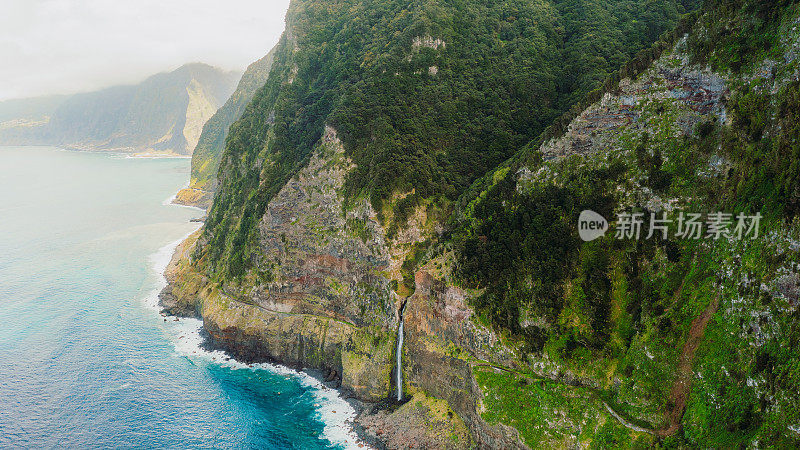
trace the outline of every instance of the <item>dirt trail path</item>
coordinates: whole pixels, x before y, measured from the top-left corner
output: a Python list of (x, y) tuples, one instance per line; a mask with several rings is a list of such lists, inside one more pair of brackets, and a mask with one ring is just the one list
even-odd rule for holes
[(687, 339), (682, 350), (678, 368), (678, 376), (674, 383), (669, 397), (672, 408), (666, 411), (667, 423), (656, 432), (661, 437), (671, 436), (680, 429), (682, 417), (685, 411), (687, 401), (691, 388), (693, 373), (692, 369), (696, 352), (703, 339), (708, 323), (718, 309), (721, 294), (717, 293), (705, 310), (697, 317), (692, 322)]

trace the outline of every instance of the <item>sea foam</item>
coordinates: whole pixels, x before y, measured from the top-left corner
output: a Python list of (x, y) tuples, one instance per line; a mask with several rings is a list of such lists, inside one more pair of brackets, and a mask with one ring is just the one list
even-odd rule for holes
[[(173, 342), (176, 352), (186, 357), (203, 359), (214, 364), (236, 370), (266, 370), (280, 375), (296, 377), (301, 384), (310, 388), (316, 400), (315, 407), (324, 426), (322, 437), (338, 447), (349, 449), (370, 448), (357, 437), (352, 425), (356, 415), (356, 410), (333, 389), (329, 388), (316, 378), (304, 372), (299, 372), (283, 366), (268, 363), (248, 364), (236, 360), (221, 350), (209, 350), (204, 346), (203, 327), (202, 321), (194, 318), (171, 318), (164, 323), (168, 328), (168, 336)], [(198, 224), (192, 230), (180, 239), (163, 247), (151, 256), (152, 267), (157, 279), (156, 286), (144, 300), (144, 305), (155, 312), (159, 312), (159, 293), (168, 285), (164, 273), (177, 247), (202, 225)]]
[(205, 209), (194, 206), (189, 205), (185, 205), (177, 203), (174, 203), (180, 190), (185, 189), (189, 187), (188, 181), (181, 189), (177, 191), (170, 197), (166, 199), (162, 202), (162, 205), (167, 206), (173, 206), (187, 208), (203, 212), (205, 213), (206, 211)]

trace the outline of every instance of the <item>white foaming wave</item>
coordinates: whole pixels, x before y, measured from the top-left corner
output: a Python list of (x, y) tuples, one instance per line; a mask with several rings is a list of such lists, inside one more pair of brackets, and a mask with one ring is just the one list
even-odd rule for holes
[(159, 293), (168, 285), (164, 273), (172, 258), (178, 246), (203, 225), (199, 223), (195, 223), (193, 229), (177, 240), (159, 249), (156, 253), (152, 254), (149, 258), (153, 270), (157, 276), (156, 284), (151, 292), (145, 297), (144, 302), (149, 309), (159, 311)]
[(182, 188), (177, 191), (170, 197), (166, 199), (161, 204), (165, 206), (170, 206), (181, 207), (195, 210), (200, 211), (205, 213), (206, 211), (205, 209), (194, 206), (189, 205), (185, 205), (177, 203), (173, 203), (177, 198), (178, 192), (181, 190), (189, 187), (188, 181)]
[(182, 188), (177, 191), (170, 197), (161, 202), (163, 206), (170, 206), (172, 206), (170, 205), (179, 206), (183, 206), (185, 205), (175, 204), (171, 203), (177, 198), (177, 195), (179, 191), (189, 185), (187, 184)]
[(346, 449), (369, 448), (366, 444), (360, 441), (353, 429), (352, 425), (356, 415), (356, 410), (333, 389), (329, 388), (316, 378), (304, 372), (299, 372), (283, 366), (267, 363), (247, 364), (233, 359), (226, 353), (220, 350), (208, 350), (203, 346), (204, 340), (201, 333), (203, 324), (201, 320), (190, 318), (182, 318), (177, 321), (173, 319), (167, 319), (173, 324), (175, 333), (171, 333), (175, 337), (174, 344), (175, 348), (178, 353), (191, 358), (200, 358), (220, 366), (238, 370), (264, 370), (284, 376), (294, 376), (304, 387), (309, 387), (316, 400), (315, 407), (324, 426), (322, 436), (333, 444)]
[[(356, 415), (355, 409), (334, 390), (324, 385), (321, 381), (306, 373), (293, 370), (283, 366), (268, 363), (246, 364), (232, 358), (224, 352), (219, 350), (210, 351), (203, 346), (204, 340), (202, 335), (203, 321), (193, 318), (167, 318), (168, 333), (177, 353), (190, 358), (201, 358), (218, 365), (236, 370), (266, 370), (280, 375), (296, 377), (301, 384), (310, 388), (316, 400), (315, 406), (320, 419), (324, 425), (322, 437), (337, 446), (347, 449), (362, 449), (370, 447), (358, 439), (352, 425)], [(145, 307), (159, 312), (159, 294), (167, 284), (164, 272), (178, 246), (201, 226), (199, 223), (197, 227), (180, 239), (163, 247), (150, 257), (152, 267), (157, 275), (156, 286), (144, 300)]]
[(170, 197), (163, 201), (162, 204), (164, 206), (184, 206), (186, 205), (174, 204), (172, 203), (177, 197), (179, 191), (189, 187), (189, 183), (190, 185), (189, 181), (185, 181), (187, 182), (180, 188)]

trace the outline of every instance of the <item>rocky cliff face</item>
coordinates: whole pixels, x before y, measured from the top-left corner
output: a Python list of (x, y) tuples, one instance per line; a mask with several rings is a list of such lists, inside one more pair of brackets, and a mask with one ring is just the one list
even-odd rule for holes
[[(176, 259), (162, 301), (169, 312), (201, 315), (214, 343), (245, 359), (268, 359), (296, 367), (322, 368), (342, 389), (368, 404), (359, 420), (361, 431), (393, 448), (641, 447), (796, 442), (792, 352), (782, 351), (796, 341), (798, 223), (792, 214), (797, 127), (792, 125), (799, 84), (796, 57), (797, 9), (783, 9), (770, 20), (782, 32), (770, 51), (751, 57), (752, 71), (743, 74), (697, 56), (703, 39), (725, 32), (715, 28), (715, 14), (750, 14), (750, 6), (725, 5), (705, 13), (688, 36), (661, 43), (570, 120), (565, 132), (524, 149), (485, 175), (442, 214), (443, 205), (402, 185), (380, 202), (347, 192), (352, 176), (383, 161), (371, 151), (385, 136), (383, 127), (352, 149), (329, 122), (321, 121), (329, 91), (313, 89), (330, 80), (319, 75), (303, 10), (320, 5), (295, 3), (283, 44), (276, 50), (276, 69), (230, 136), (222, 162), (220, 191), (191, 258)], [(589, 244), (578, 240), (574, 222), (580, 209), (596, 206), (611, 219), (615, 212), (667, 212), (711, 208), (758, 211), (771, 204), (753, 191), (764, 192), (766, 178), (753, 187), (766, 159), (777, 189), (762, 196), (775, 196), (769, 241), (680, 241), (678, 239), (619, 241), (612, 234)], [(409, 38), (409, 47), (434, 59), (454, 47), (446, 38)], [(397, 332), (401, 316), (404, 326), (403, 365), (396, 365)], [(398, 370), (405, 398), (396, 402)], [(444, 71), (413, 72), (441, 77)]]
[[(253, 257), (260, 272), (259, 279), (236, 286), (215, 284), (193, 269), (187, 256), (197, 241), (195, 236), (180, 247), (167, 272), (170, 283), (161, 296), (165, 311), (176, 315), (200, 315), (214, 343), (246, 361), (275, 361), (292, 367), (321, 369), (346, 392), (368, 403), (390, 402), (397, 388), (393, 381), (399, 303), (390, 283), (390, 273), (397, 264), (389, 254), (384, 231), (369, 203), (363, 202), (345, 207), (341, 192), (345, 174), (353, 168), (333, 129), (329, 127), (308, 165), (273, 198), (259, 223), (261, 252)], [(403, 446), (416, 441), (440, 447), (459, 448), (472, 440), (467, 428), (446, 402), (426, 397), (422, 388), (417, 387), (411, 404), (391, 414), (365, 412), (361, 422), (365, 433), (394, 446)], [(408, 352), (415, 364), (429, 364), (446, 374), (448, 368), (438, 356), (420, 359)], [(469, 407), (472, 386), (467, 385), (460, 395)]]
[(204, 88), (194, 77), (186, 88), (189, 100), (186, 110), (186, 115), (184, 121), (184, 126), (182, 131), (186, 144), (185, 148), (187, 153), (191, 153), (196, 146), (200, 136), (203, 126), (215, 112), (219, 105), (219, 101), (207, 92)]
[[(171, 283), (161, 295), (165, 311), (173, 314), (201, 316), (214, 344), (247, 361), (274, 361), (296, 368), (323, 369), (330, 379), (338, 379), (341, 389), (368, 403), (392, 403), (396, 390), (395, 355), (399, 309), (402, 300), (393, 289), (391, 272), (399, 273), (399, 261), (391, 256), (385, 233), (368, 201), (345, 206), (342, 188), (345, 176), (352, 167), (333, 128), (329, 126), (308, 164), (270, 201), (259, 223), (260, 253), (252, 255), (259, 277), (238, 285), (214, 284), (194, 270), (187, 256), (196, 238), (183, 243), (166, 274)], [(408, 301), (406, 316), (408, 342), (403, 349), (408, 365), (401, 368), (411, 403), (391, 413), (368, 408), (360, 420), (364, 434), (398, 447), (414, 442), (434, 448), (462, 448), (474, 441), (486, 446), (510, 448), (523, 446), (511, 428), (487, 425), (478, 412), (479, 390), (471, 375), (471, 362), (448, 355), (443, 349), (451, 342), (470, 343), (484, 355), (497, 340), (488, 329), (470, 324), (465, 292), (435, 281), (425, 272), (417, 273), (416, 292)]]
[(195, 128), (194, 139), (186, 138), (192, 151), (192, 171), (189, 187), (179, 192), (174, 203), (206, 209), (210, 207), (217, 184), (217, 174), (224, 149), (225, 138), (231, 125), (240, 117), (258, 89), (263, 86), (269, 76), (274, 58), (274, 49), (261, 59), (251, 64), (244, 72), (236, 88), (224, 104), (209, 117)]
[[(214, 286), (196, 307), (204, 318), (206, 327), (217, 342), (245, 359), (273, 359), (292, 366), (325, 368), (343, 380), (343, 387), (356, 393), (361, 399), (378, 400), (390, 395), (391, 347), (394, 338), (389, 330), (397, 325), (392, 295), (386, 275), (390, 260), (386, 253), (383, 234), (369, 205), (361, 204), (344, 213), (341, 191), (344, 175), (350, 166), (334, 130), (328, 127), (324, 138), (308, 165), (272, 199), (259, 223), (261, 253), (252, 256), (260, 270), (258, 279), (238, 286)], [(189, 298), (179, 294), (180, 302), (192, 304), (191, 292)]]

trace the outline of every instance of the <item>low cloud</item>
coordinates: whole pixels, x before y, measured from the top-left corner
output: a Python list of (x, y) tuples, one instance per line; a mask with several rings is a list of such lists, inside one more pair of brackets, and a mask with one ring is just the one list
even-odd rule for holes
[(284, 26), (284, 16), (289, 0), (228, 0), (223, 2), (212, 0), (4, 0), (0, 24), (0, 100), (51, 94), (80, 92), (118, 84), (135, 83), (154, 73), (174, 69), (187, 62), (203, 62), (228, 69), (242, 70), (250, 63), (266, 54), (279, 38)]

